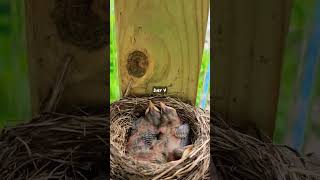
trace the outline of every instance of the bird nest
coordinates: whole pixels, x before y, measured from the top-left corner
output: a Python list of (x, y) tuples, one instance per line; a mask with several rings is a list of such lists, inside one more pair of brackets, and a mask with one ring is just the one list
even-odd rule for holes
[[(196, 180), (201, 179), (209, 179), (210, 145), (210, 135), (209, 114), (198, 108), (196, 108), (175, 98), (165, 97), (144, 97), (142, 98), (125, 98), (111, 104), (110, 111), (110, 148), (111, 170), (111, 178), (116, 179), (192, 179)], [(183, 156), (180, 160), (159, 164), (136, 160), (126, 154), (126, 145), (132, 123), (140, 116), (144, 113), (149, 103), (150, 99), (158, 108), (160, 101), (171, 107), (175, 108), (182, 121), (189, 123), (191, 131), (191, 140), (193, 147), (191, 151)]]
[(107, 179), (107, 163), (105, 160), (107, 156), (107, 151), (106, 142), (108, 142), (107, 130), (107, 122), (106, 115), (96, 116), (85, 114), (67, 114), (47, 113), (35, 118), (30, 122), (9, 128), (3, 130), (0, 136), (0, 179), (11, 180), (23, 180), (28, 179), (32, 180), (53, 179), (74, 179), (81, 180), (98, 178)]
[(211, 120), (211, 152), (212, 158), (211, 175), (214, 180), (316, 180), (320, 179), (320, 166), (319, 159), (314, 158), (313, 154), (304, 157), (294, 150), (289, 147), (282, 145), (277, 145), (263, 141), (239, 132), (235, 130), (225, 123), (215, 112)]

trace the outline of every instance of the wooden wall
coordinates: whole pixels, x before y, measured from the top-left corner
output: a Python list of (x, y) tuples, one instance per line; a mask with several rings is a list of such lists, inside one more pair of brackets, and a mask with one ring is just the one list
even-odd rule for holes
[(36, 114), (39, 110), (40, 106), (45, 102), (50, 94), (65, 63), (67, 57), (71, 57), (72, 61), (64, 89), (58, 109), (66, 110), (76, 106), (85, 106), (104, 107), (107, 102), (107, 69), (109, 38), (108, 33), (109, 29), (107, 24), (109, 20), (106, 11), (109, 4), (107, 0), (95, 0), (90, 4), (83, 0), (64, 0), (60, 1), (56, 0), (25, 0), (26, 19), (29, 71), (31, 84), (33, 113)]
[(288, 28), (291, 5), (291, 0), (266, 0), (262, 1), (250, 0), (241, 1), (237, 0), (214, 0), (212, 4), (213, 28), (212, 42), (213, 54), (213, 93), (214, 109), (223, 115), (225, 119), (246, 132), (249, 126), (255, 125), (265, 133), (272, 137), (274, 129), (278, 98), (278, 94), (280, 82), (280, 74), (283, 55), (284, 44)]
[(117, 42), (119, 65), (120, 88), (123, 96), (126, 92), (126, 89), (130, 89), (127, 94), (133, 96), (149, 95), (153, 93), (153, 88), (158, 86), (167, 87), (167, 93), (172, 95), (189, 101), (194, 104), (196, 100), (197, 88), (205, 37), (209, 7), (209, 0), (193, 0), (189, 1), (185, 0), (164, 0), (160, 1), (138, 0), (131, 0), (129, 1), (115, 1), (115, 6), (117, 34)]

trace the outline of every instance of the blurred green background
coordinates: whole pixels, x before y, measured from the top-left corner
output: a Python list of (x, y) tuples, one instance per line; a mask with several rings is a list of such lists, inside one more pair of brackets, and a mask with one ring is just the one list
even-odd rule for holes
[[(301, 82), (299, 78), (301, 74), (302, 67), (306, 60), (304, 54), (306, 45), (308, 45), (308, 35), (314, 26), (311, 24), (312, 17), (315, 12), (315, 4), (316, 0), (293, 0), (293, 8), (291, 14), (289, 32), (287, 36), (284, 57), (284, 63), (282, 67), (282, 75), (277, 117), (276, 126), (276, 130), (274, 136), (274, 141), (279, 144), (288, 143), (288, 139), (292, 134), (292, 125), (295, 118), (293, 117), (295, 109), (297, 92), (297, 86)], [(313, 126), (320, 123), (320, 109), (316, 110), (318, 108), (320, 101), (320, 73), (319, 71), (320, 67), (318, 67), (318, 73), (315, 78), (315, 84), (312, 88), (312, 96), (310, 106), (308, 109), (308, 115), (307, 122), (304, 122), (307, 128), (304, 132), (304, 141), (302, 151), (304, 152), (311, 141), (311, 137), (315, 137), (314, 142), (320, 142), (320, 127)], [(298, 131), (302, 130), (297, 129)]]
[[(119, 81), (117, 67), (117, 59), (116, 38), (115, 20), (114, 7), (114, 0), (110, 0), (110, 10), (111, 8), (110, 15), (110, 41), (111, 39), (110, 48), (110, 99), (110, 103), (114, 102), (120, 98), (119, 85)], [(204, 86), (205, 74), (207, 71), (209, 67), (210, 59), (210, 48), (209, 44), (210, 40), (209, 33), (210, 27), (208, 27), (208, 29), (206, 39), (207, 43), (204, 49), (201, 67), (199, 79), (198, 84), (198, 90), (196, 104), (198, 106), (203, 95), (204, 96), (209, 100), (210, 97), (209, 94), (204, 94)], [(209, 106), (208, 102), (206, 106)], [(206, 108), (208, 107), (203, 107)]]
[(284, 62), (282, 72), (281, 84), (279, 101), (278, 108), (276, 128), (276, 131), (274, 136), (274, 140), (279, 143), (282, 143), (287, 132), (288, 128), (287, 129), (289, 114), (289, 110), (293, 102), (294, 91), (295, 85), (297, 78), (298, 72), (298, 68), (301, 55), (301, 49), (303, 44), (304, 34), (304, 28), (306, 25), (307, 19), (310, 15), (313, 3), (315, 3), (311, 0), (307, 1), (301, 0), (294, 0), (293, 8), (290, 19), (290, 23), (289, 32), (287, 35), (286, 48), (285, 47)]
[(0, 0), (0, 129), (8, 123), (13, 124), (30, 118), (30, 97), (28, 84), (26, 52), (25, 39), (24, 1), (20, 0)]

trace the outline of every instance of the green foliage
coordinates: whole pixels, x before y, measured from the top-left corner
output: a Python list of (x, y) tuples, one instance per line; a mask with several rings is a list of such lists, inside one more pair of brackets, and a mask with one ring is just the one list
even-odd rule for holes
[(27, 64), (25, 42), (25, 31), (24, 26), (25, 22), (24, 17), (24, 1), (12, 0), (0, 0), (0, 5), (2, 8), (0, 14), (0, 41), (1, 39), (0, 48), (0, 129), (4, 126), (9, 124), (11, 125), (23, 120), (30, 118), (30, 98), (27, 71)]
[(117, 63), (117, 59), (116, 40), (116, 34), (115, 25), (114, 6), (114, 1), (112, 0), (110, 6), (110, 103), (114, 102), (115, 101), (120, 98), (119, 83), (118, 72)]
[[(210, 50), (208, 49), (204, 49), (202, 60), (202, 62), (200, 72), (198, 83), (197, 97), (196, 102), (196, 106), (199, 106), (201, 98), (203, 96), (202, 92), (203, 94), (204, 85), (205, 75), (208, 69), (208, 67), (210, 64)], [(209, 87), (210, 89), (210, 86)]]
[(305, 35), (309, 32), (306, 32), (310, 18), (314, 12), (313, 8), (314, 4), (314, 0), (307, 1), (303, 0), (294, 0), (290, 21), (290, 26), (286, 41), (286, 45), (284, 53), (284, 60), (282, 68), (281, 83), (279, 100), (278, 107), (276, 126), (274, 137), (274, 141), (277, 143), (283, 143), (285, 135), (289, 132), (289, 128), (290, 126), (288, 121), (294, 98), (294, 91), (298, 75), (299, 66), (301, 54), (304, 47)]

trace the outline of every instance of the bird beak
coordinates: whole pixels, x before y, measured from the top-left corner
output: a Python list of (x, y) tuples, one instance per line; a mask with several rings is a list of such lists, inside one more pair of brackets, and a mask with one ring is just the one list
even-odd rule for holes
[(149, 109), (152, 110), (152, 109), (159, 112), (161, 111), (151, 102), (153, 101), (149, 101)]
[(155, 106), (154, 105), (150, 99), (149, 101), (149, 107)]
[(168, 110), (168, 105), (167, 107), (164, 103), (160, 102), (160, 106), (163, 111), (166, 112), (167, 108)]

